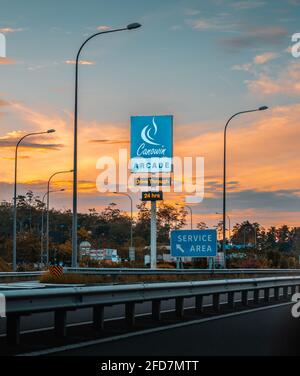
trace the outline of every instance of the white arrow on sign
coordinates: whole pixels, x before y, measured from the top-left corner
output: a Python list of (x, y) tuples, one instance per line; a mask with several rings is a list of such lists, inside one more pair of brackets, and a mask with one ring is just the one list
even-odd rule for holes
[(185, 252), (183, 248), (180, 246), (182, 245), (176, 244), (176, 249), (182, 252), (183, 254)]

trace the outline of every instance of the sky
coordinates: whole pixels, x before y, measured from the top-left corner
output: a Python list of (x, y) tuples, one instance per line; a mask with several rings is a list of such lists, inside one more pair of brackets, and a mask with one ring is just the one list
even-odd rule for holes
[[(49, 176), (56, 171), (72, 169), (74, 90), (74, 60), (80, 44), (93, 33), (137, 22), (143, 24), (141, 29), (100, 36), (89, 42), (84, 48), (79, 69), (79, 152), (78, 156), (79, 210), (86, 211), (90, 208), (101, 210), (111, 202), (116, 202), (122, 210), (130, 210), (127, 198), (97, 192), (96, 181), (99, 172), (96, 168), (97, 159), (103, 156), (117, 157), (119, 148), (129, 148), (130, 115), (174, 114), (174, 154), (180, 156), (205, 157), (205, 196), (203, 202), (193, 207), (195, 222), (204, 221), (211, 227), (221, 218), (216, 212), (222, 211), (222, 172), (223, 130), (227, 119), (236, 112), (266, 105), (270, 110), (240, 116), (233, 120), (228, 131), (228, 211), (233, 224), (245, 220), (256, 221), (267, 227), (285, 223), (291, 226), (300, 226), (300, 144), (299, 129), (300, 107), (300, 59), (291, 55), (292, 35), (300, 31), (300, 0), (241, 0), (162, 0), (143, 1), (133, 0), (85, 0), (43, 0), (0, 0), (0, 32), (6, 36), (6, 58), (0, 58), (0, 200), (11, 201), (14, 169), (14, 146), (19, 138), (29, 132), (40, 132), (54, 127), (56, 133), (28, 138), (19, 151), (18, 190), (20, 194), (30, 189), (40, 197), (44, 194)], [(72, 192), (72, 174), (62, 174), (53, 181), (53, 189), (66, 188), (65, 192), (52, 194), (51, 203), (54, 207), (64, 209), (71, 208)], [(166, 201), (184, 203), (184, 195), (165, 194)], [(135, 203), (139, 202), (140, 194), (134, 194)]]

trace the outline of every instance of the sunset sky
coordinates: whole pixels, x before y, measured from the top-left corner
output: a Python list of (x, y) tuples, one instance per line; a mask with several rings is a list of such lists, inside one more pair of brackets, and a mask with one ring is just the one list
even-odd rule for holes
[[(236, 112), (266, 105), (271, 108), (267, 111), (244, 115), (233, 120), (228, 131), (228, 210), (233, 224), (244, 220), (257, 221), (266, 227), (285, 223), (292, 226), (300, 226), (300, 58), (294, 58), (291, 53), (291, 36), (300, 30), (300, 0), (241, 0), (154, 0), (150, 1), (132, 0), (50, 0), (0, 0), (0, 32), (6, 35), (8, 57), (0, 59), (0, 200), (12, 200), (14, 146), (19, 138), (27, 132), (36, 132), (55, 127), (56, 133), (42, 137), (27, 138), (19, 152), (19, 194), (30, 190), (41, 196), (45, 193), (47, 178), (55, 171), (72, 169), (74, 88), (74, 60), (80, 44), (90, 35), (98, 31), (126, 25), (132, 22), (140, 22), (143, 26), (138, 30), (105, 35), (94, 39), (84, 48), (80, 69), (79, 96), (79, 211), (85, 211), (89, 208), (102, 209), (111, 202), (116, 202), (124, 210), (128, 210), (129, 204), (125, 197), (114, 197), (97, 192), (95, 182), (100, 171), (96, 169), (97, 159), (103, 156), (117, 156), (119, 148), (129, 148), (130, 115), (174, 114), (174, 154), (179, 156), (205, 157), (205, 197), (202, 203), (194, 207), (195, 221), (206, 221), (211, 227), (220, 219), (221, 201), (223, 129), (227, 119)], [(56, 177), (53, 187), (66, 188), (66, 192), (52, 195), (51, 202), (56, 208), (71, 208), (72, 174)], [(165, 194), (166, 200), (182, 203), (185, 195)], [(141, 194), (133, 196), (137, 204)]]

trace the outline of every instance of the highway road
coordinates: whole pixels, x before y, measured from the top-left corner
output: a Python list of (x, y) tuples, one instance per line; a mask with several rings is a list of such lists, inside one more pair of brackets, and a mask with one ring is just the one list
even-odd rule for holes
[(145, 333), (137, 336), (101, 343), (86, 347), (61, 352), (54, 355), (73, 356), (158, 356), (208, 356), (212, 355), (225, 356), (270, 355), (300, 355), (299, 341), (300, 329), (300, 323), (297, 319), (293, 319), (290, 312), (291, 304), (265, 309), (245, 312), (218, 319), (214, 318), (197, 324), (189, 325), (152, 333)]
[[(23, 316), (21, 322), (21, 332), (44, 330), (53, 326), (54, 318), (54, 313), (47, 313), (35, 314), (31, 316)], [(72, 326), (78, 324), (87, 323), (92, 321), (92, 311), (91, 307), (86, 309), (81, 309), (74, 311), (69, 311), (67, 317), (68, 325)], [(110, 307), (105, 307), (105, 320), (119, 319), (124, 317), (124, 305), (118, 305)], [(151, 313), (151, 302), (146, 302), (141, 304), (136, 304), (136, 313), (139, 314)], [(175, 310), (175, 300), (162, 301), (162, 311)], [(2, 318), (0, 321), (0, 336), (5, 334), (6, 320)], [(194, 299), (185, 299), (185, 308), (194, 307)], [(211, 297), (204, 297), (204, 304), (209, 305), (212, 301)], [(225, 301), (223, 296), (223, 301)]]
[[(32, 332), (36, 332), (53, 328), (54, 318), (54, 312), (48, 312), (46, 313), (35, 314), (31, 316), (22, 316), (21, 325), (21, 333)], [(69, 311), (67, 315), (67, 322), (68, 326), (74, 326), (92, 322), (92, 311), (91, 307), (86, 309), (79, 309), (75, 311)], [(124, 305), (117, 305), (109, 307), (105, 307), (105, 320), (116, 320), (124, 317)], [(151, 313), (151, 302), (146, 302), (141, 304), (136, 304), (136, 314), (139, 315), (147, 314)], [(174, 311), (175, 307), (175, 299), (162, 301), (162, 311)], [(30, 288), (38, 286), (40, 284), (32, 280), (27, 282), (23, 282), (10, 284), (6, 285), (13, 287), (17, 285), (22, 286), (26, 291), (26, 287)], [(6, 322), (6, 318), (0, 318), (0, 338), (5, 335)], [(185, 299), (184, 304), (185, 308), (194, 307), (194, 298), (189, 299)], [(212, 296), (204, 296), (203, 301), (204, 306), (212, 304)], [(220, 302), (226, 302), (227, 295), (220, 295)], [(240, 300), (240, 294), (236, 292), (236, 300)], [(250, 299), (253, 293), (249, 292), (249, 297)], [(262, 291), (260, 296), (263, 296)], [(4, 290), (0, 291), (0, 292), (4, 292)]]
[[(242, 307), (236, 312), (232, 312), (225, 304), (222, 310), (222, 314), (217, 314), (208, 307), (212, 304), (211, 297), (204, 297), (205, 313), (200, 316), (194, 310), (194, 299), (185, 299), (185, 316), (183, 320), (178, 320), (174, 313), (175, 303), (174, 299), (162, 302), (163, 319), (160, 323), (154, 322), (149, 315), (151, 311), (151, 303), (147, 302), (136, 306), (137, 321), (135, 327), (129, 329), (125, 324), (124, 315), (124, 304), (105, 308), (105, 324), (104, 331), (96, 334), (91, 324), (92, 320), (92, 309), (82, 309), (68, 312), (67, 318), (68, 324), (68, 334), (67, 338), (57, 339), (53, 333), (54, 313), (35, 314), (30, 316), (23, 316), (21, 322), (22, 339), (21, 346), (15, 349), (7, 349), (5, 342), (5, 319), (0, 319), (0, 354), (7, 355), (14, 353), (40, 355), (46, 355), (58, 352), (64, 355), (166, 355), (183, 355), (187, 356), (204, 355), (259, 355), (298, 354), (297, 348), (294, 344), (300, 328), (298, 321), (292, 318), (290, 312), (291, 304), (286, 302), (274, 303), (270, 306), (252, 308), (248, 313), (246, 307)], [(221, 296), (221, 302), (226, 302), (225, 296)], [(236, 300), (240, 299), (240, 295), (236, 293)], [(89, 340), (92, 345), (87, 347)], [(65, 346), (65, 351), (61, 351)]]
[[(21, 332), (25, 333), (28, 332), (36, 332), (48, 329), (53, 328), (54, 316), (54, 312), (48, 312), (46, 313), (35, 314), (31, 316), (23, 316), (21, 322)], [(69, 311), (67, 315), (67, 320), (68, 326), (74, 326), (92, 322), (92, 311), (91, 307), (86, 309), (79, 309), (75, 311)], [(105, 307), (105, 320), (109, 321), (112, 320), (116, 320), (124, 317), (124, 305), (117, 305), (109, 307)], [(139, 315), (147, 314), (151, 313), (151, 302), (146, 302), (141, 304), (136, 304), (136, 314)], [(162, 311), (174, 311), (175, 307), (175, 299), (162, 301)], [(12, 287), (16, 285), (31, 288), (39, 285), (40, 284), (34, 281), (27, 282), (23, 282), (10, 284), (6, 284)], [(0, 338), (5, 335), (6, 322), (6, 318), (0, 318)], [(194, 298), (184, 300), (185, 308), (194, 307)], [(204, 305), (210, 305), (212, 302), (212, 296), (204, 296), (203, 301)], [(221, 302), (225, 302), (226, 295), (220, 297)], [(239, 293), (236, 294), (236, 299), (239, 299)], [(251, 298), (251, 293), (249, 295)]]

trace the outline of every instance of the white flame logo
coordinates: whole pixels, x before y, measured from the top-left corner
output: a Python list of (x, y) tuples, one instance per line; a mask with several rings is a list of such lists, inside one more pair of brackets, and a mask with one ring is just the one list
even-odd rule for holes
[(153, 117), (152, 121), (152, 125), (150, 124), (146, 125), (143, 129), (141, 133), (141, 138), (147, 143), (152, 145), (156, 145), (157, 146), (161, 144), (154, 142), (154, 137), (157, 133), (158, 128), (155, 122), (155, 118)]

